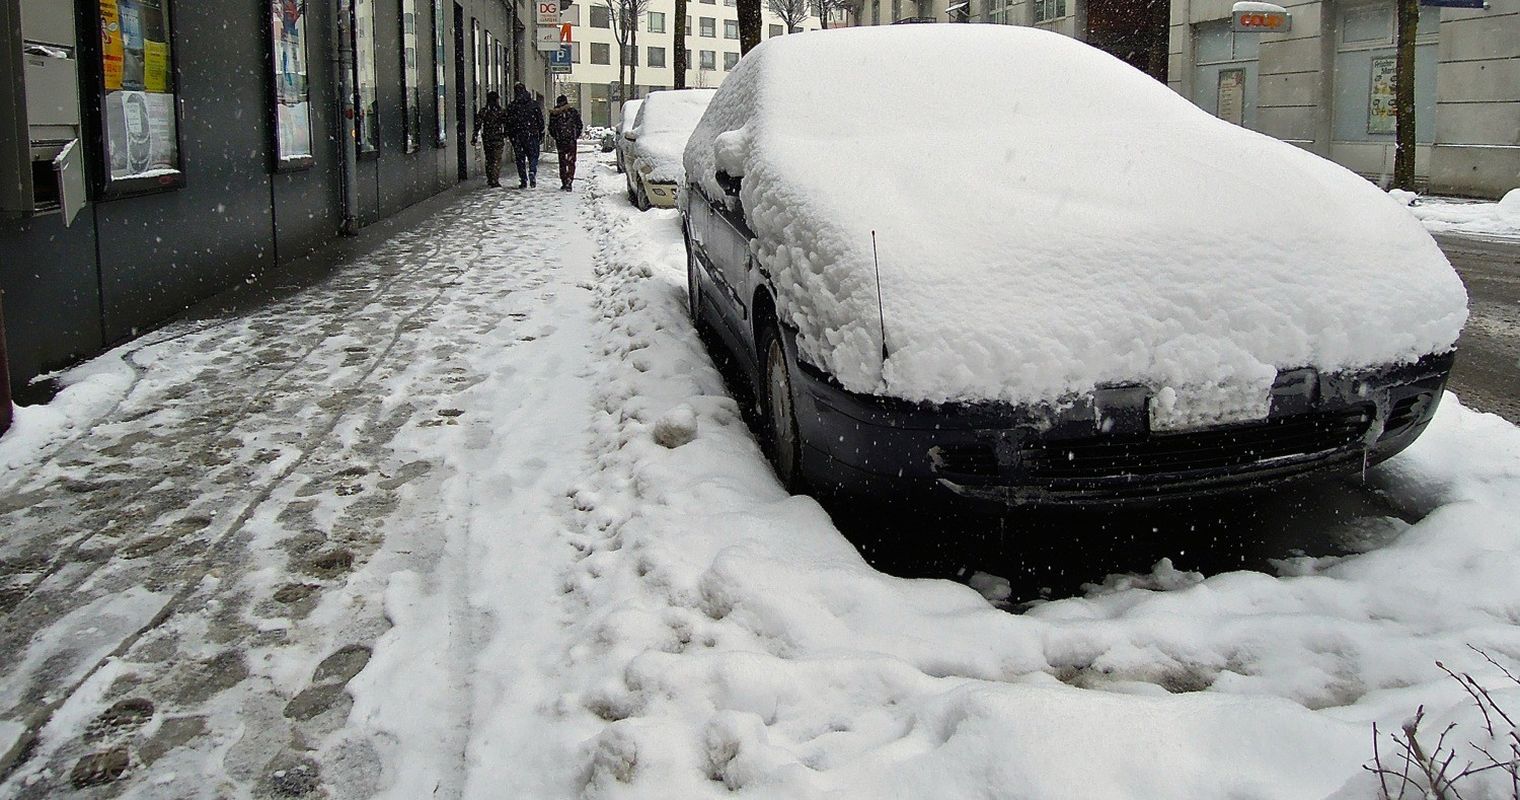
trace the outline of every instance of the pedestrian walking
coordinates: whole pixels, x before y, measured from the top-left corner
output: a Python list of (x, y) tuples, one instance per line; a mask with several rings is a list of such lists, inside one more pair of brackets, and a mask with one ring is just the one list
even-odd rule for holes
[(506, 108), (507, 130), (514, 148), (516, 164), (520, 180), (520, 188), (535, 186), (542, 139), (545, 127), (544, 116), (540, 105), (521, 82), (514, 85), (514, 98)]
[(508, 134), (508, 123), (507, 114), (500, 101), (500, 95), (493, 91), (487, 94), (486, 106), (476, 112), (472, 144), (478, 145), (484, 142), (485, 167), (488, 187), (500, 187), (501, 161), (504, 147)]
[(577, 143), (583, 132), (583, 125), (581, 115), (577, 109), (569, 105), (566, 95), (561, 95), (556, 98), (556, 106), (550, 111), (549, 131), (554, 140), (557, 148), (562, 191), (571, 192), (575, 176), (577, 157)]

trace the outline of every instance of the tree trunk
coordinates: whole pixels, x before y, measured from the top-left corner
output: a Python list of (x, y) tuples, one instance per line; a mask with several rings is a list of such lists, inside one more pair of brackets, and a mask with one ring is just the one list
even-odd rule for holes
[(629, 79), (628, 79), (631, 97), (637, 98), (637, 86), (636, 75), (638, 63), (637, 43), (638, 23), (636, 18), (631, 24), (630, 44), (633, 57), (629, 66)]
[(1419, 17), (1419, 0), (1398, 0), (1397, 50), (1395, 80), (1395, 154), (1393, 188), (1414, 191), (1416, 141), (1415, 94), (1415, 70), (1416, 40)]
[(761, 40), (762, 26), (762, 0), (737, 0), (738, 21), (740, 37), (741, 57), (759, 44)]
[(674, 17), (674, 40), (673, 49), (674, 89), (686, 89), (686, 71), (688, 67), (685, 56), (685, 21), (687, 0), (675, 0)]

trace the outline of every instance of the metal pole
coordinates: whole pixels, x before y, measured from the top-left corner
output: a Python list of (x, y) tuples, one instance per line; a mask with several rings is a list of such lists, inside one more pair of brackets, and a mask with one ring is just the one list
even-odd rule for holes
[(353, 17), (353, 0), (335, 0), (332, 7), (334, 11), (333, 29), (332, 63), (337, 83), (338, 99), (336, 104), (342, 195), (340, 234), (347, 236), (356, 234), (358, 227), (356, 216), (357, 194), (355, 181), (357, 164), (356, 133), (355, 129), (357, 100), (356, 93)]
[(10, 380), (8, 370), (8, 359), (4, 331), (3, 304), (3, 294), (0, 294), (0, 434), (4, 433), (11, 425), (13, 413), (10, 390)]

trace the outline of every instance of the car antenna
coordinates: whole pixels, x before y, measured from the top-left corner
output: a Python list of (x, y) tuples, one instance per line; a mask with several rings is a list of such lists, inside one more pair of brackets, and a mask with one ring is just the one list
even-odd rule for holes
[(871, 234), (873, 253), (873, 262), (875, 274), (881, 341), (881, 358), (884, 367), (888, 355), (885, 330), (884, 315), (880, 277), (879, 260), (877, 249), (876, 232), (872, 229)]

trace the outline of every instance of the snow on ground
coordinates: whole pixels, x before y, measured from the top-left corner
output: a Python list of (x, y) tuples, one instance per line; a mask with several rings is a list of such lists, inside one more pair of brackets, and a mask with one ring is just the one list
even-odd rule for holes
[[(103, 419), (26, 466), (25, 493), (3, 495), (5, 558), (26, 553), (13, 520), (41, 539), (70, 531), (63, 510), (33, 515), (27, 505), (88, 497), (77, 516), (143, 547), (129, 563), (85, 542), (79, 567), (60, 565), (11, 609), (53, 617), (24, 664), (91, 665), (103, 637), (137, 629), (129, 615), (171, 610), (70, 689), (9, 658), (1, 687), (34, 703), (39, 686), (58, 702), (33, 751), (0, 787), (0, 796), (265, 797), (669, 798), (673, 797), (1372, 798), (1371, 723), (1394, 728), (1424, 703), (1430, 732), (1456, 720), (1463, 742), (1484, 743), (1481, 716), (1435, 661), (1472, 673), (1517, 710), (1520, 690), (1465, 646), (1480, 646), (1513, 671), (1520, 660), (1520, 430), (1447, 399), (1427, 436), (1368, 477), (1407, 505), (1405, 519), (1365, 519), (1373, 544), (1357, 556), (1282, 559), (1275, 574), (1236, 572), (1205, 577), (1160, 563), (1151, 575), (1097, 576), (1089, 593), (1011, 614), (987, 602), (1002, 586), (994, 575), (960, 583), (894, 578), (870, 568), (815, 501), (780, 490), (684, 311), (684, 255), (677, 212), (631, 210), (610, 167), (586, 162), (593, 174), (588, 195), (484, 193), (288, 301), (131, 352), (139, 375), (115, 410), (86, 409), (86, 392), (59, 396), (61, 419)], [(199, 453), (213, 460), (202, 483), (176, 471), (135, 490), (178, 540), (133, 539), (109, 482)], [(78, 637), (104, 596), (122, 618)], [(3, 714), (0, 735), (19, 740), (27, 720)], [(116, 778), (105, 752), (129, 759)], [(188, 514), (207, 530), (173, 527)]]
[(1432, 232), (1453, 233), (1481, 236), (1520, 239), (1520, 189), (1510, 190), (1499, 202), (1483, 202), (1417, 195), (1411, 192), (1393, 190), (1388, 193), (1402, 204)]

